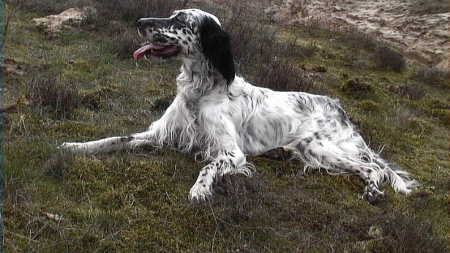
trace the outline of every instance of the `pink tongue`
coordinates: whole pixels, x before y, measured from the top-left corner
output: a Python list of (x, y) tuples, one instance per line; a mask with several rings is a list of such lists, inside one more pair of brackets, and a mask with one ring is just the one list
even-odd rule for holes
[(161, 46), (160, 46), (152, 44), (148, 44), (140, 48), (133, 53), (133, 57), (135, 60), (139, 60), (145, 55), (147, 51), (154, 49), (161, 49), (165, 47)]

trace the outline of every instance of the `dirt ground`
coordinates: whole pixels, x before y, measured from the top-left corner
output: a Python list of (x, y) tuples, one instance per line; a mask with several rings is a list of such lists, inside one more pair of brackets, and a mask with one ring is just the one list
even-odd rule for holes
[(419, 1), (383, 0), (368, 1), (356, 0), (318, 0), (314, 1), (308, 0), (274, 0), (266, 6), (265, 12), (274, 22), (286, 22), (292, 24), (303, 22), (313, 19), (317, 19), (335, 24), (351, 25), (364, 32), (370, 34), (402, 51), (410, 59), (431, 67), (436, 67), (444, 69), (449, 69), (450, 33), (449, 29), (450, 19), (450, 8), (447, 1), (435, 0), (427, 2)]

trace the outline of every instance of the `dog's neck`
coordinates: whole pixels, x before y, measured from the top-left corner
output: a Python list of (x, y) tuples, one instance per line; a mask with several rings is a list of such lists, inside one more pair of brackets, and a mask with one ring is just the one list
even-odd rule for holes
[(181, 69), (181, 73), (177, 79), (178, 93), (183, 95), (187, 101), (194, 102), (198, 101), (204, 94), (211, 90), (218, 85), (226, 87), (226, 81), (218, 71), (211, 67), (207, 61), (203, 59), (199, 60), (183, 59), (183, 63)]

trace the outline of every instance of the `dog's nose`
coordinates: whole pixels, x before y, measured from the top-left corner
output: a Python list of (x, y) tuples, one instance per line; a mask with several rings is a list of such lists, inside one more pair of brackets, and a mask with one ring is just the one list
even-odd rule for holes
[(154, 22), (149, 18), (142, 18), (137, 21), (137, 25), (138, 27), (147, 26), (152, 26), (152, 25)]

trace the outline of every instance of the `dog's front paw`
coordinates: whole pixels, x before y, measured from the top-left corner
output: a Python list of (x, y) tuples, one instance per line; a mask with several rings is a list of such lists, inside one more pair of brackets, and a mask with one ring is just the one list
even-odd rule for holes
[(209, 186), (205, 184), (195, 183), (193, 187), (190, 190), (189, 199), (192, 201), (205, 201), (211, 198), (212, 194), (210, 187), (211, 186)]

